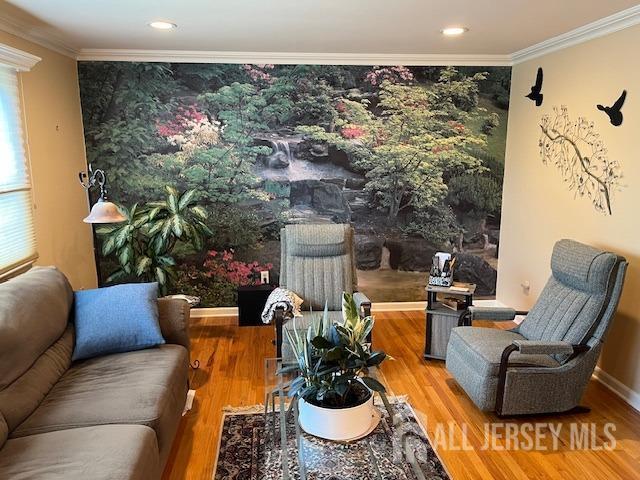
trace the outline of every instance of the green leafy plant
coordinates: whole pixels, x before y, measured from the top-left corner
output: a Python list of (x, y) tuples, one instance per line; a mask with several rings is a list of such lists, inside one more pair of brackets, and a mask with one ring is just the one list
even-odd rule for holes
[(129, 209), (123, 206), (118, 206), (127, 220), (123, 223), (108, 225), (97, 229), (97, 234), (103, 237), (102, 255), (106, 257), (112, 255), (117, 258), (119, 266), (105, 281), (109, 283), (131, 277), (135, 277), (148, 281), (158, 281), (162, 294), (166, 292), (175, 275), (174, 268), (176, 264), (172, 254), (178, 240), (192, 246), (197, 250), (202, 249), (205, 237), (213, 234), (204, 222), (208, 216), (206, 210), (196, 204), (196, 190), (188, 190), (181, 194), (172, 187), (166, 186), (167, 197), (162, 201), (152, 202), (141, 208), (136, 203)]
[(299, 397), (310, 403), (320, 406), (334, 408), (344, 408), (360, 404), (370, 396), (369, 390), (384, 394), (385, 388), (379, 381), (369, 375), (369, 369), (380, 365), (388, 357), (383, 351), (372, 351), (367, 339), (374, 325), (373, 316), (360, 317), (356, 304), (351, 294), (344, 293), (342, 307), (343, 322), (332, 323), (328, 318), (328, 312), (326, 307), (322, 316), (312, 322), (305, 335), (301, 335), (295, 327), (291, 330), (284, 329), (296, 357), (297, 365), (285, 366), (280, 372), (298, 371), (299, 375), (291, 384), (289, 395)]

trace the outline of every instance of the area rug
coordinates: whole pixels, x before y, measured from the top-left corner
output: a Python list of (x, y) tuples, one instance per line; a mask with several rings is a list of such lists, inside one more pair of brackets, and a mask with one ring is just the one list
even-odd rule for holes
[[(366, 438), (350, 443), (329, 442), (303, 433), (302, 446), (307, 480), (445, 480), (450, 478), (440, 460), (433, 449), (412, 408), (404, 399), (396, 399), (391, 402), (393, 406), (393, 417), (389, 415), (384, 407), (378, 405), (383, 419), (373, 432)], [(231, 409), (224, 414), (218, 454), (213, 480), (279, 480), (283, 478), (282, 454), (279, 431), (279, 415), (270, 414), (266, 425), (262, 405), (245, 409)], [(291, 434), (287, 436), (287, 452), (289, 475), (292, 479), (300, 479), (298, 450), (294, 435), (295, 429), (292, 416), (288, 416), (286, 427)], [(274, 421), (277, 434), (273, 434)]]

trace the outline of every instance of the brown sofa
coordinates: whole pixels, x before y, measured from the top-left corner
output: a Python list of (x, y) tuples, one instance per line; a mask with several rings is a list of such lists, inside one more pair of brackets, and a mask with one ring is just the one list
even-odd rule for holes
[(74, 340), (74, 330), (72, 321), (73, 292), (65, 276), (56, 269), (39, 267), (0, 284), (0, 479), (84, 479), (160, 479), (186, 400), (189, 353), (188, 322), (190, 309), (184, 301), (160, 299), (158, 303), (161, 330), (167, 343), (159, 347), (71, 362)]

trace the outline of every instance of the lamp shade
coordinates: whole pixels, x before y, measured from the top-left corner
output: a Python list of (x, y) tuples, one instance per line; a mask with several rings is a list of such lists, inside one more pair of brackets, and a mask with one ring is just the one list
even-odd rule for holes
[(115, 204), (101, 198), (92, 206), (90, 213), (83, 221), (90, 224), (117, 223), (126, 221), (127, 219), (119, 210)]

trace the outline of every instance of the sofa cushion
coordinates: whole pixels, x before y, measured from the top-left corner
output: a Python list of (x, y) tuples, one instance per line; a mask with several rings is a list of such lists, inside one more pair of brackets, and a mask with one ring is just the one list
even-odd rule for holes
[(15, 480), (34, 480), (38, 479), (55, 480), (144, 480), (161, 477), (156, 440), (153, 430), (147, 427), (138, 425), (106, 425), (56, 431), (9, 440), (0, 451), (0, 478)]
[[(515, 340), (524, 339), (522, 335), (516, 332), (494, 328), (464, 327), (456, 327), (452, 331), (447, 349), (456, 350), (465, 360), (470, 370), (483, 377), (497, 376), (503, 351), (508, 346)], [(551, 355), (525, 355), (515, 352), (509, 358), (509, 366), (532, 366), (555, 367), (560, 365)]]
[(185, 401), (187, 388), (188, 354), (184, 347), (176, 345), (165, 345), (155, 348), (105, 356), (74, 363), (51, 390), (34, 413), (10, 434), (12, 438), (58, 430), (105, 424), (137, 424), (149, 426), (156, 431), (161, 455), (170, 449), (177, 422)]
[(26, 372), (4, 389), (0, 391), (0, 412), (5, 418), (9, 431), (13, 430), (29, 416), (39, 405), (56, 383), (68, 369), (71, 363), (71, 355), (73, 347), (73, 324), (68, 324), (67, 328), (61, 338), (45, 351)]
[(119, 284), (111, 287), (75, 292), (74, 307), (74, 318), (76, 333), (76, 342), (73, 354), (73, 360), (85, 359), (101, 355), (139, 350), (165, 343), (159, 326), (157, 301), (158, 295), (158, 283)]
[(63, 333), (67, 325), (73, 300), (73, 292), (65, 276), (54, 267), (36, 267), (12, 279), (0, 284), (0, 391), (28, 370), (33, 364)]

